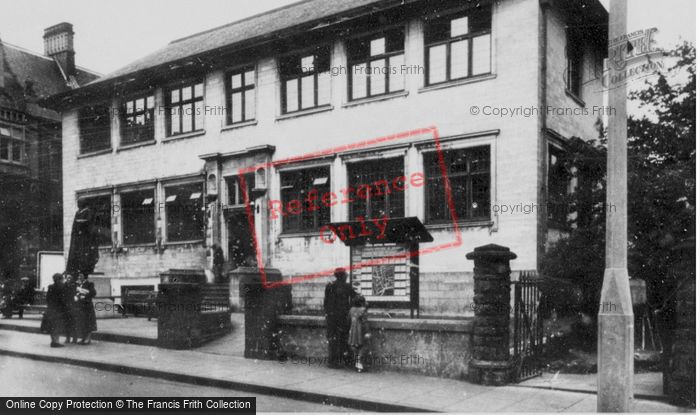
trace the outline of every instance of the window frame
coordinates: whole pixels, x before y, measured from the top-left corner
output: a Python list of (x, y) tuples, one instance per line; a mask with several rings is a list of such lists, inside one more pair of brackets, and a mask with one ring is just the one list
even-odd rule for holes
[[(226, 102), (227, 103), (226, 118), (226, 125), (236, 125), (253, 121), (257, 119), (257, 91), (258, 81), (257, 66), (254, 64), (234, 68), (225, 73)], [(242, 94), (241, 117), (240, 121), (233, 121), (233, 114), (232, 95), (238, 92)], [(246, 118), (246, 105), (245, 92), (253, 89), (253, 102), (252, 104), (254, 109), (252, 118)], [(231, 78), (236, 75), (241, 75), (241, 87), (233, 88)], [(253, 85), (246, 85), (246, 73), (252, 71), (253, 75)]]
[[(24, 126), (20, 126), (7, 124), (0, 124), (0, 162), (5, 163), (9, 163), (21, 165), (26, 165), (28, 160), (26, 152), (26, 129)], [(2, 148), (3, 142), (7, 144), (7, 158), (2, 158)], [(16, 144), (19, 149), (19, 159), (15, 159), (15, 148)], [(6, 134), (2, 134), (2, 130), (7, 130)], [(19, 137), (13, 133), (18, 132)]]
[[(315, 47), (307, 48), (288, 54), (283, 55), (278, 58), (278, 62), (280, 82), (280, 89), (281, 93), (280, 97), (281, 111), (282, 115), (292, 114), (330, 106), (332, 101), (331, 95), (332, 81), (330, 67), (333, 55), (331, 45), (327, 44), (323, 44)], [(302, 60), (310, 55), (314, 56), (315, 62), (321, 52), (327, 52), (328, 69), (325, 71), (318, 70), (318, 65), (314, 62), (314, 71), (304, 71), (302, 67)], [(302, 80), (309, 75), (313, 75), (314, 85), (314, 105), (309, 107), (302, 107), (303, 97)], [(329, 103), (319, 104), (319, 74), (328, 73)], [(297, 106), (295, 110), (289, 111), (287, 103), (287, 83), (292, 80), (296, 80), (297, 88)], [(293, 58), (299, 61), (299, 73), (291, 74), (285, 74), (283, 70), (282, 60), (290, 60)]]
[[(493, 166), (493, 146), (487, 142), (463, 147), (449, 148), (441, 151), (444, 159), (448, 153), (464, 152), (468, 155), (466, 163), (468, 169), (464, 172), (450, 173), (448, 160), (444, 160), (448, 179), (453, 177), (466, 178), (467, 186), (465, 192), (468, 196), (466, 203), (468, 213), (467, 217), (459, 217), (459, 212), (455, 209), (456, 218), (458, 223), (471, 223), (491, 221), (491, 206), (493, 202), (494, 183)], [(427, 157), (437, 157), (438, 150), (433, 149), (423, 152), (423, 169), (425, 177), (424, 198), (424, 215), (426, 225), (445, 225), (453, 222), (448, 204), (441, 202), (444, 208), (444, 219), (436, 219), (431, 216), (431, 189), (433, 185), (445, 189), (444, 177), (441, 171), (433, 177), (427, 166), (430, 161)], [(470, 207), (474, 204), (473, 184), (472, 177), (477, 176), (484, 176), (488, 176), (488, 204), (486, 216), (474, 216)], [(471, 154), (486, 149), (488, 153), (488, 165), (483, 171), (471, 172), (472, 162), (476, 159)], [(455, 188), (450, 179), (450, 189)], [(454, 190), (451, 197), (455, 197)], [(438, 158), (433, 160), (438, 163)]]
[[(427, 87), (456, 82), (472, 78), (476, 78), (493, 74), (493, 7), (488, 5), (489, 26), (488, 30), (484, 29), (471, 32), (471, 16), (480, 10), (469, 8), (452, 11), (443, 15), (427, 17), (424, 21), (424, 62), (425, 68), (424, 85)], [(450, 20), (468, 17), (468, 33), (437, 41), (429, 42), (427, 38), (430, 25), (442, 20)], [(489, 34), (489, 71), (473, 75), (473, 39)], [(468, 41), (467, 74), (468, 75), (455, 78), (451, 77), (451, 69), (452, 51), (451, 44), (465, 40)], [(441, 45), (445, 45), (445, 80), (431, 83), (430, 78), (431, 69), (430, 62), (430, 49)]]
[[(166, 137), (167, 138), (181, 136), (205, 131), (205, 114), (201, 113), (201, 128), (196, 129), (197, 123), (196, 104), (201, 101), (204, 112), (204, 104), (206, 92), (204, 79), (189, 79), (170, 85), (164, 89)], [(184, 122), (186, 115), (182, 109), (187, 105), (191, 105), (193, 110), (191, 117), (191, 121), (190, 130), (183, 132)], [(173, 116), (178, 115), (178, 120), (179, 128), (177, 132), (173, 132)], [(183, 97), (182, 91), (190, 88), (190, 98), (183, 101)], [(172, 92), (178, 89), (178, 99), (177, 103), (172, 103)], [(202, 92), (200, 97), (195, 96), (195, 87), (201, 84)], [(181, 109), (178, 114), (173, 113), (174, 104)]]
[[(347, 164), (347, 180), (348, 188), (353, 188), (356, 192), (360, 185), (370, 185), (381, 180), (386, 180), (389, 186), (396, 177), (405, 176), (406, 170), (405, 162), (406, 154), (398, 154), (380, 158), (359, 159)], [(400, 218), (406, 216), (406, 190), (398, 192), (391, 190), (382, 195), (384, 206), (384, 210), (387, 214), (389, 218)], [(371, 174), (370, 171), (378, 172), (371, 168), (373, 165), (382, 164), (386, 167), (390, 163), (397, 163), (392, 168), (396, 167), (398, 171), (399, 165), (401, 171), (397, 172), (390, 169), (386, 170), (380, 170), (378, 174), (384, 174), (383, 178), (377, 178), (370, 181), (356, 185), (353, 181), (355, 174), (354, 169), (360, 170), (360, 165), (367, 165), (365, 172), (359, 174)], [(364, 217), (366, 220), (375, 219), (372, 215), (373, 206), (372, 199), (379, 199), (375, 196), (372, 196), (373, 191), (369, 191), (365, 199), (354, 198), (352, 202), (348, 203), (348, 217), (352, 222), (358, 216), (358, 212), (355, 212), (355, 206), (360, 204), (364, 205)], [(388, 214), (394, 209), (391, 194), (398, 193), (400, 198), (400, 204), (401, 214), (397, 216), (392, 216)]]
[[(79, 195), (77, 199), (81, 200), (85, 203), (84, 201), (94, 199), (105, 198), (109, 199), (107, 204), (108, 210), (107, 212), (108, 216), (108, 222), (109, 242), (105, 236), (103, 241), (101, 233), (98, 242), (98, 247), (108, 247), (112, 246), (114, 242), (113, 237), (113, 231), (112, 227), (113, 217), (112, 215), (114, 210), (112, 206), (113, 204), (113, 195), (110, 193), (92, 193), (88, 194), (83, 194)], [(95, 215), (96, 222), (98, 217), (98, 213), (95, 209)]]
[[(301, 217), (298, 221), (300, 225), (298, 228), (288, 228), (289, 221), (284, 220), (288, 217), (282, 214), (280, 218), (281, 222), (280, 227), (282, 234), (305, 234), (319, 231), (326, 223), (322, 223), (322, 211), (327, 209), (327, 216), (329, 223), (332, 219), (332, 210), (331, 206), (327, 206), (321, 201), (324, 194), (331, 191), (332, 176), (332, 165), (328, 164), (312, 165), (279, 170), (279, 199), (284, 207), (291, 200), (302, 200), (302, 213), (295, 215)], [(314, 225), (310, 227), (304, 227), (304, 213), (307, 209), (303, 202), (305, 193), (314, 187), (313, 183), (307, 188), (301, 189), (287, 200), (284, 190), (284, 180), (283, 176), (302, 173), (306, 175), (305, 179), (309, 179), (313, 172), (319, 172), (324, 169), (327, 176), (327, 181), (318, 192), (318, 197), (315, 203), (320, 208), (310, 212), (313, 218)]]
[[(365, 95), (357, 98), (353, 96), (355, 72), (353, 68), (358, 64), (365, 64), (365, 68), (372, 68), (371, 63), (378, 60), (383, 60), (385, 68), (390, 68), (390, 59), (400, 55), (404, 55), (404, 66), (405, 64), (406, 42), (407, 29), (404, 24), (397, 24), (375, 31), (356, 36), (351, 38), (346, 41), (346, 50), (348, 74), (347, 79), (348, 101), (350, 102), (402, 92), (406, 90), (405, 75), (401, 73), (404, 78), (403, 86), (400, 90), (391, 91), (390, 81), (392, 72), (388, 69), (384, 75), (384, 92), (375, 94), (372, 94), (372, 73), (367, 73), (363, 74), (366, 78), (365, 85)], [(403, 43), (402, 49), (396, 51), (386, 52), (389, 35), (393, 31), (401, 31)], [(359, 58), (355, 58), (351, 56), (350, 49), (352, 42), (361, 42), (364, 41), (368, 42), (369, 55)], [(371, 55), (371, 42), (382, 38), (385, 38), (385, 50), (382, 54)]]
[[(79, 151), (80, 156), (81, 155), (96, 153), (111, 150), (112, 148), (112, 108), (109, 102), (100, 102), (94, 104), (81, 107), (78, 110)], [(86, 109), (90, 108), (92, 112), (91, 116), (93, 118), (97, 117), (97, 112), (94, 110), (98, 107), (106, 108), (107, 120), (104, 126), (104, 130), (98, 130), (87, 133), (85, 131), (85, 123), (86, 118), (85, 113)], [(84, 145), (87, 139), (96, 136), (101, 139), (104, 139), (106, 146), (86, 149)], [(104, 137), (100, 136), (104, 133)]]
[[(153, 187), (135, 188), (124, 189), (119, 191), (119, 201), (120, 199), (119, 209), (121, 218), (120, 222), (121, 226), (121, 242), (125, 246), (154, 245), (157, 241), (158, 238), (157, 231), (156, 215), (157, 211), (155, 206), (157, 202), (156, 195), (156, 188), (154, 185)], [(127, 210), (124, 205), (124, 195), (132, 193), (145, 193), (150, 191), (152, 198), (151, 226), (152, 240), (144, 241), (134, 241), (136, 242), (127, 241), (127, 232), (126, 228), (127, 218)]]
[(575, 97), (580, 100), (582, 95), (585, 57), (585, 43), (582, 34), (578, 28), (566, 28), (566, 44), (565, 48), (566, 66), (566, 90)]
[[(154, 91), (146, 91), (146, 92), (131, 95), (122, 100), (119, 113), (120, 129), (120, 147), (126, 147), (150, 142), (155, 140), (155, 95)], [(142, 139), (129, 142), (125, 142), (125, 137), (134, 131), (145, 130), (150, 130), (146, 139)], [(143, 114), (145, 120), (151, 121), (139, 126), (138, 124), (131, 126), (127, 125), (130, 118), (134, 120)], [(137, 111), (136, 101), (143, 101), (143, 110)], [(133, 107), (132, 113), (127, 113), (128, 103), (132, 103)], [(148, 109), (148, 101), (150, 98), (152, 102), (152, 107)]]
[[(199, 180), (195, 181), (167, 183), (163, 183), (163, 217), (161, 218), (163, 226), (163, 241), (166, 243), (176, 243), (199, 242), (205, 240), (205, 221), (203, 209), (205, 205), (204, 199), (205, 195), (205, 186), (204, 181)], [(199, 221), (198, 232), (199, 234), (192, 238), (173, 239), (171, 235), (171, 222), (170, 208), (168, 200), (169, 197), (168, 190), (175, 188), (185, 188), (199, 186), (199, 195), (195, 212), (198, 212)], [(190, 198), (189, 200), (194, 200)]]
[[(234, 174), (236, 175), (224, 176), (224, 183), (226, 184), (227, 194), (226, 202), (223, 206), (236, 207), (244, 207), (245, 205), (241, 191), (240, 180), (240, 174)], [(243, 173), (247, 184), (247, 192), (249, 193), (255, 186), (255, 172)], [(249, 204), (251, 205), (254, 203), (249, 194)], [(241, 203), (230, 203), (233, 201)]]

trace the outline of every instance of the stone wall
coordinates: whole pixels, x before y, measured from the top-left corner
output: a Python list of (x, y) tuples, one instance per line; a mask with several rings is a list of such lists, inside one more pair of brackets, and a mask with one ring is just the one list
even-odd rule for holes
[[(371, 337), (368, 360), (372, 371), (389, 370), (458, 379), (466, 379), (471, 351), (472, 320), (394, 319), (374, 318), (370, 316)], [(314, 365), (325, 365), (328, 361), (325, 319), (319, 316), (280, 316), (279, 327), (282, 332), (282, 347), (289, 357), (287, 364)]]

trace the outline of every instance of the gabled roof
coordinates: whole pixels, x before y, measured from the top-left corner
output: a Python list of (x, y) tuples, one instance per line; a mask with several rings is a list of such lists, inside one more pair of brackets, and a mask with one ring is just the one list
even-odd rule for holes
[[(0, 89), (0, 105), (19, 109), (28, 101), (38, 100), (71, 90), (70, 84), (64, 77), (58, 65), (53, 59), (4, 42), (0, 41), (0, 57), (3, 61), (0, 67), (4, 69), (4, 88)], [(77, 67), (75, 77), (78, 85), (84, 85), (98, 78), (99, 74)]]

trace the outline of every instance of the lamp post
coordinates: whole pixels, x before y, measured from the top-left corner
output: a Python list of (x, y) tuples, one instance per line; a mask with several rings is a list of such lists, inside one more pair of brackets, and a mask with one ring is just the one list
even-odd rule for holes
[[(633, 401), (633, 380), (634, 366), (633, 355), (634, 339), (633, 334), (634, 322), (627, 263), (627, 110), (627, 90), (624, 80), (618, 85), (609, 84), (608, 99), (612, 111), (608, 127), (606, 240), (606, 266), (600, 300), (600, 306), (598, 316), (598, 383), (597, 408), (599, 412), (629, 412)], [(611, 0), (609, 18), (609, 52), (608, 57), (609, 79), (613, 79), (616, 72), (624, 71), (628, 45), (626, 34), (627, 0)]]

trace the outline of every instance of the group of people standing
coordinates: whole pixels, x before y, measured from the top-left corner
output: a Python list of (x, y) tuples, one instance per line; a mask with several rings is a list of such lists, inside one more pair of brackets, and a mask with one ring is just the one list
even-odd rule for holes
[[(66, 338), (65, 343), (71, 342), (86, 345), (91, 343), (92, 332), (97, 331), (96, 316), (92, 301), (96, 294), (95, 286), (88, 278), (86, 274), (79, 273), (76, 281), (71, 274), (65, 274), (65, 280), (63, 274), (58, 273), (53, 275), (53, 284), (49, 285), (46, 298), (47, 302), (47, 310), (42, 321), (42, 331), (51, 334), (51, 347), (63, 347), (59, 340), (62, 333)], [(80, 337), (80, 343), (77, 342)]]
[(347, 273), (343, 268), (339, 268), (334, 271), (335, 280), (326, 286), (324, 297), (324, 308), (327, 326), (327, 337), (329, 350), (328, 357), (328, 366), (332, 368), (349, 367), (354, 361), (354, 367), (360, 373), (365, 369), (363, 364), (368, 350), (370, 335), (367, 319), (367, 305), (364, 297), (358, 294), (347, 281)]

